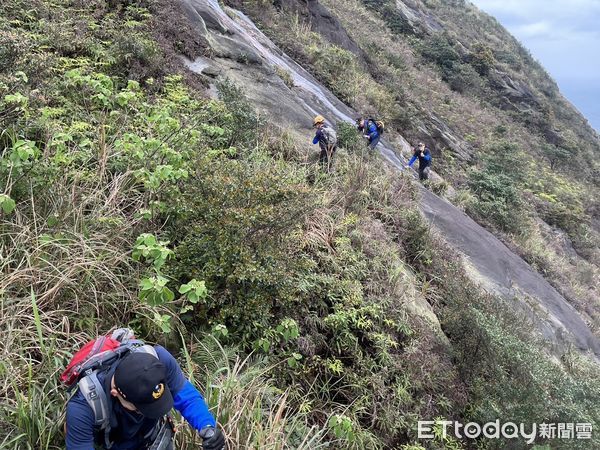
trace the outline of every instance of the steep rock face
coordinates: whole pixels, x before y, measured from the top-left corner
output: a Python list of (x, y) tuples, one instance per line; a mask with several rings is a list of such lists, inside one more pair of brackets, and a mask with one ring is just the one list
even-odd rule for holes
[(350, 37), (337, 18), (331, 14), (329, 10), (320, 4), (318, 0), (276, 0), (275, 5), (280, 8), (286, 8), (294, 10), (310, 23), (312, 30), (322, 35), (330, 42), (353, 53), (358, 56), (364, 56), (362, 50)]
[[(199, 35), (203, 38), (218, 57), (240, 61), (259, 65), (263, 62), (253, 48), (245, 43), (238, 40), (232, 39), (229, 35), (234, 33), (225, 24), (221, 17), (215, 13), (215, 4), (212, 2), (205, 2), (198, 0), (192, 0), (184, 2), (185, 9), (190, 19), (197, 27)], [(218, 39), (211, 39), (211, 35), (208, 30), (218, 35)]]
[(396, 6), (400, 15), (409, 26), (413, 33), (417, 33), (421, 31), (428, 33), (439, 31), (443, 29), (436, 19), (426, 12), (419, 8), (419, 5), (415, 2), (411, 0), (396, 0)]
[[(346, 106), (305, 70), (280, 50), (243, 14), (235, 11), (225, 14), (215, 1), (183, 0), (188, 6), (196, 11), (195, 4), (200, 3), (209, 7), (209, 23), (215, 14), (221, 23), (210, 27), (198, 12), (197, 19), (199, 33), (208, 32), (207, 38), (216, 50), (214, 60), (187, 61), (188, 67), (203, 70), (210, 66), (213, 73), (220, 70), (235, 82), (243, 86), (250, 100), (280, 123), (286, 124), (305, 134), (307, 140), (311, 137), (310, 118), (316, 114), (323, 114), (330, 120), (351, 122), (357, 113)], [(546, 280), (490, 233), (448, 202), (422, 188), (422, 209), (425, 215), (451, 246), (464, 256), (466, 268), (471, 271), (472, 278), (488, 290), (510, 301), (519, 298), (518, 307), (525, 312), (558, 355), (571, 344), (583, 351), (591, 351), (600, 357), (600, 343), (577, 312)], [(400, 154), (409, 154), (409, 143), (399, 137), (396, 150), (383, 141), (379, 148), (384, 157), (399, 170), (404, 170), (406, 163)], [(468, 159), (470, 153), (439, 118), (430, 118), (440, 133), (439, 139), (445, 140), (447, 145), (454, 145), (456, 153)], [(234, 46), (239, 49), (251, 49), (261, 63), (249, 64), (218, 50), (223, 45)], [(292, 79), (292, 86), (283, 82), (275, 69), (286, 71)], [(414, 310), (428, 311), (424, 305)], [(431, 320), (431, 313), (423, 314)]]
[(587, 325), (580, 315), (539, 273), (534, 270), (521, 258), (512, 252), (494, 236), (448, 202), (423, 189), (422, 209), (426, 216), (441, 233), (450, 245), (464, 255), (467, 267), (476, 281), (486, 289), (503, 297), (510, 301), (517, 297), (522, 300), (516, 304), (522, 311), (531, 317), (540, 332), (554, 347), (558, 354), (562, 353), (570, 342), (574, 342), (577, 347), (583, 350), (590, 350), (600, 357), (600, 342), (590, 331)]
[(473, 149), (452, 130), (449, 127), (446, 123), (434, 114), (432, 112), (426, 121), (421, 125), (417, 127), (421, 135), (429, 139), (425, 139), (432, 144), (432, 150), (439, 152), (442, 148), (447, 148), (456, 155), (459, 160), (467, 162), (471, 160), (473, 155)]
[(539, 102), (529, 87), (521, 81), (512, 79), (508, 74), (498, 70), (495, 70), (489, 75), (491, 84), (500, 95), (504, 106), (508, 108), (524, 111), (532, 107), (539, 107)]

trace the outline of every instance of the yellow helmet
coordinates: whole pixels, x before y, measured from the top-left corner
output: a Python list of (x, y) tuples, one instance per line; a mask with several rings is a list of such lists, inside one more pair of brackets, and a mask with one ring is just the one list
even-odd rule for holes
[(323, 123), (325, 122), (325, 118), (323, 116), (319, 115), (315, 117), (313, 121), (313, 126), (317, 125), (318, 124)]

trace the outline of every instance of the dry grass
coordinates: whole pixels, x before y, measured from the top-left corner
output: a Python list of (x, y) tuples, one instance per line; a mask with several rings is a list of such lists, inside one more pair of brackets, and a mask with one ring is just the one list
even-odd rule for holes
[[(230, 449), (249, 449), (282, 450), (287, 449), (306, 450), (330, 448), (331, 440), (325, 441), (325, 429), (308, 425), (308, 416), (288, 405), (289, 392), (278, 389), (271, 383), (271, 373), (277, 366), (267, 366), (264, 361), (251, 355), (241, 358), (225, 348), (215, 339), (210, 336), (201, 341), (193, 338), (184, 349), (185, 359), (190, 378), (206, 387), (205, 395), (211, 405), (218, 422), (222, 424)], [(198, 448), (199, 440), (187, 426), (180, 426), (181, 432), (178, 438), (179, 448), (188, 449)], [(184, 425), (181, 418), (179, 424)]]
[[(150, 307), (137, 299), (137, 284), (140, 269), (131, 258), (130, 250), (141, 225), (134, 215), (144, 204), (144, 199), (129, 181), (126, 173), (111, 180), (104, 174), (90, 184), (74, 179), (58, 185), (43, 198), (21, 202), (11, 220), (0, 221), (0, 376), (0, 449), (59, 449), (64, 447), (62, 430), (67, 393), (57, 380), (73, 352), (95, 336), (106, 333), (116, 325), (124, 325), (133, 320), (143, 329), (152, 329), (153, 314), (168, 312), (162, 307)], [(206, 395), (227, 435), (232, 449), (318, 449), (324, 447), (325, 430), (307, 425), (306, 416), (288, 407), (288, 393), (279, 391), (269, 382), (271, 367), (265, 367), (259, 360), (231, 358), (232, 351), (219, 346), (197, 343), (187, 353), (188, 372), (206, 387)], [(198, 438), (188, 426), (182, 426), (177, 439), (183, 449), (198, 448)], [(287, 146), (288, 156), (300, 158), (299, 150)], [(57, 217), (57, 224), (48, 225), (48, 217)], [(175, 317), (172, 326), (184, 327)], [(194, 363), (204, 358), (205, 364)], [(150, 339), (159, 337), (152, 332)]]

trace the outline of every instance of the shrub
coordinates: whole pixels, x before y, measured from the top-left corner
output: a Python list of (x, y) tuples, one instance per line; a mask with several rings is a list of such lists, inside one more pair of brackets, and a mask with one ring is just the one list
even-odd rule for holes
[(444, 78), (447, 82), (452, 90), (462, 93), (466, 93), (476, 95), (480, 92), (482, 85), (481, 77), (479, 75), (471, 65), (456, 63), (446, 70), (444, 74)]
[(261, 128), (265, 125), (263, 119), (259, 117), (256, 112), (242, 93), (241, 89), (229, 80), (225, 79), (217, 84), (220, 99), (227, 105), (229, 115), (227, 118), (229, 124), (227, 138), (227, 146), (234, 146), (238, 145), (249, 148), (255, 147), (258, 143), (259, 137), (261, 133)]
[(363, 4), (372, 10), (379, 12), (389, 28), (393, 33), (409, 35), (414, 34), (414, 30), (411, 24), (400, 12), (396, 6), (395, 2), (388, 0), (380, 1), (382, 0), (363, 0)]
[(422, 56), (427, 60), (434, 63), (439, 67), (443, 74), (451, 73), (455, 65), (460, 64), (460, 56), (446, 35), (439, 33), (438, 32), (418, 43), (418, 48)]
[(294, 301), (292, 285), (295, 268), (302, 262), (293, 257), (294, 234), (309, 210), (310, 199), (304, 186), (304, 174), (282, 165), (275, 167), (257, 154), (252, 154), (252, 158), (262, 158), (262, 162), (232, 160), (220, 157), (199, 159), (198, 163), (200, 168), (186, 185), (177, 203), (183, 206), (171, 221), (170, 234), (176, 244), (174, 261), (170, 266), (169, 273), (183, 283), (195, 278), (204, 280), (211, 295), (206, 304), (196, 309), (194, 315), (203, 327), (223, 323), (238, 337), (257, 339), (261, 330), (268, 326), (276, 310), (290, 306)]
[(555, 145), (545, 144), (542, 149), (544, 155), (548, 160), (550, 164), (550, 169), (555, 170), (560, 165), (566, 164), (572, 155), (572, 152), (567, 149)]
[(284, 68), (277, 66), (275, 70), (276, 73), (289, 88), (293, 88), (294, 86), (294, 80), (292, 75), (289, 71)]
[(483, 76), (488, 74), (490, 70), (494, 67), (495, 61), (493, 53), (490, 47), (486, 45), (481, 43), (477, 43), (474, 47), (469, 59), (470, 64), (479, 74)]
[[(361, 86), (360, 72), (357, 60), (354, 54), (349, 51), (335, 45), (322, 43), (322, 45), (309, 49), (311, 61), (320, 77), (336, 96), (345, 102), (352, 103), (358, 94)], [(345, 69), (342, 71), (338, 70), (341, 66)]]
[(364, 143), (359, 133), (354, 125), (346, 122), (338, 122), (337, 124), (338, 146), (347, 150), (350, 152), (359, 152), (360, 150), (364, 150)]
[(528, 167), (525, 162), (527, 157), (518, 146), (504, 141), (493, 143), (489, 148), (489, 155), (484, 158), (482, 170), (470, 170), (468, 184), (477, 201), (467, 204), (467, 211), (477, 217), (497, 226), (502, 230), (514, 233), (523, 231), (528, 225), (528, 208), (523, 200), (523, 193), (526, 183), (530, 181), (533, 175), (528, 172)]
[(523, 203), (518, 189), (511, 178), (502, 174), (497, 174), (484, 171), (473, 170), (469, 175), (469, 187), (478, 201), (468, 207), (468, 211), (476, 216), (484, 219), (496, 225), (503, 230), (515, 233), (522, 230), (524, 222), (524, 212)]

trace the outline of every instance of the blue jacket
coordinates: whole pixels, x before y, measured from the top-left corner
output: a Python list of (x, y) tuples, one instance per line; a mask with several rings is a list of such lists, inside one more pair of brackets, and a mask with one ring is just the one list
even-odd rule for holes
[(362, 129), (363, 133), (369, 136), (369, 142), (371, 142), (378, 138), (379, 138), (380, 135), (376, 124), (371, 120), (365, 120), (365, 125)]
[(321, 130), (322, 129), (317, 129), (316, 133), (313, 139), (312, 143), (315, 145), (319, 143), (324, 140), (324, 135)]
[(431, 165), (431, 154), (429, 148), (425, 147), (425, 149), (422, 154), (425, 156), (420, 156), (420, 152), (418, 151), (413, 155), (408, 164), (409, 167), (412, 167), (412, 165), (417, 159), (418, 157), (419, 161), (419, 169), (421, 170)]
[[(216, 422), (199, 391), (186, 379), (177, 362), (167, 350), (160, 346), (154, 346), (160, 361), (165, 365), (167, 372), (167, 384), (174, 398), (174, 406), (194, 429), (200, 430), (206, 426), (215, 426)], [(94, 413), (79, 390), (67, 403), (66, 418), (67, 429), (66, 444), (67, 450), (94, 450), (94, 442), (100, 442), (94, 427)], [(112, 413), (111, 421), (117, 425), (111, 428), (111, 438), (115, 443), (112, 449), (117, 450), (133, 450), (143, 447), (143, 436), (153, 428), (158, 421), (146, 418), (140, 414), (125, 409), (118, 400), (114, 399), (111, 403)], [(104, 386), (106, 392), (110, 393), (110, 383), (116, 367), (98, 375), (99, 380)]]

